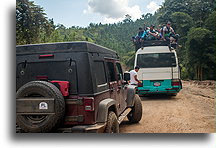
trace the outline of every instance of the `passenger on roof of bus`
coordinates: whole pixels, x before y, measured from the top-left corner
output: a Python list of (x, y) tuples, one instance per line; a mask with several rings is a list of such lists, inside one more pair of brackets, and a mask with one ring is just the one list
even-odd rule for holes
[(136, 36), (132, 37), (133, 41), (133, 42), (137, 43), (138, 42), (142, 42), (144, 40), (145, 32), (143, 28), (139, 27), (139, 31)]
[(176, 34), (174, 30), (171, 26), (171, 22), (169, 20), (166, 25), (166, 26), (163, 27), (163, 31), (162, 35), (163, 37), (161, 38), (165, 41), (169, 41), (171, 42), (175, 40), (176, 40), (175, 34), (176, 36)]
[(154, 29), (156, 27), (152, 24), (149, 28), (150, 29), (146, 30), (147, 34), (147, 40), (155, 40), (160, 39), (158, 32)]
[(165, 25), (166, 27), (166, 24), (161, 24), (163, 25), (159, 25), (159, 27), (158, 31), (160, 39), (162, 39), (163, 35), (163, 29)]

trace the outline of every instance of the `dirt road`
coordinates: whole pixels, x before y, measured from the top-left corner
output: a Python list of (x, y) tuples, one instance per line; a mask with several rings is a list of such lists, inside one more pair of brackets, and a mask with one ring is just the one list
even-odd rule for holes
[(120, 125), (120, 132), (123, 133), (211, 133), (215, 132), (215, 82), (193, 82), (183, 81), (183, 88), (178, 95), (174, 97), (160, 96), (146, 97), (142, 97), (143, 112), (143, 116), (140, 122), (141, 123), (130, 125), (127, 119)]

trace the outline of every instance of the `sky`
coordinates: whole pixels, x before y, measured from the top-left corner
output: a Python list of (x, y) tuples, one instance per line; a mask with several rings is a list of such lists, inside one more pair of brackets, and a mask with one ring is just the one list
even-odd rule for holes
[(49, 19), (53, 18), (55, 24), (62, 24), (67, 27), (75, 26), (86, 27), (91, 23), (100, 23), (104, 24), (109, 23), (116, 23), (123, 20), (124, 19), (126, 14), (128, 14), (132, 16), (132, 20), (140, 19), (142, 14), (150, 13), (154, 13), (160, 6), (165, 1), (163, 0), (31, 0), (37, 5), (39, 5), (44, 8), (46, 14)]

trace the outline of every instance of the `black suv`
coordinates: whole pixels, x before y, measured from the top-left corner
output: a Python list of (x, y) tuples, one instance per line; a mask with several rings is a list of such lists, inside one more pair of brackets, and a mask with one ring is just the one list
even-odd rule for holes
[(104, 47), (87, 42), (66, 42), (62, 43), (39, 44), (29, 45), (16, 46), (16, 114), (17, 132), (96, 132), (119, 133), (119, 125), (127, 115), (130, 122), (135, 123), (140, 122), (142, 115), (142, 105), (139, 96), (135, 94), (136, 90), (136, 86), (128, 85), (128, 73), (123, 74), (117, 53)]

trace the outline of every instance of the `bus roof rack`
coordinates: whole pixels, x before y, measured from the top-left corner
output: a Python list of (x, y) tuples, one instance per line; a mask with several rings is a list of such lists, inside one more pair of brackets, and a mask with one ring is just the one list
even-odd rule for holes
[(157, 40), (149, 40), (145, 41), (141, 43), (135, 43), (135, 50), (137, 51), (139, 48), (153, 46), (169, 46), (170, 49), (173, 50), (171, 49), (176, 49), (176, 44), (170, 44), (170, 42), (169, 41)]
[(152, 46), (169, 46), (169, 42), (167, 41), (155, 40), (151, 40), (149, 41), (144, 41), (143, 43), (143, 47)]

